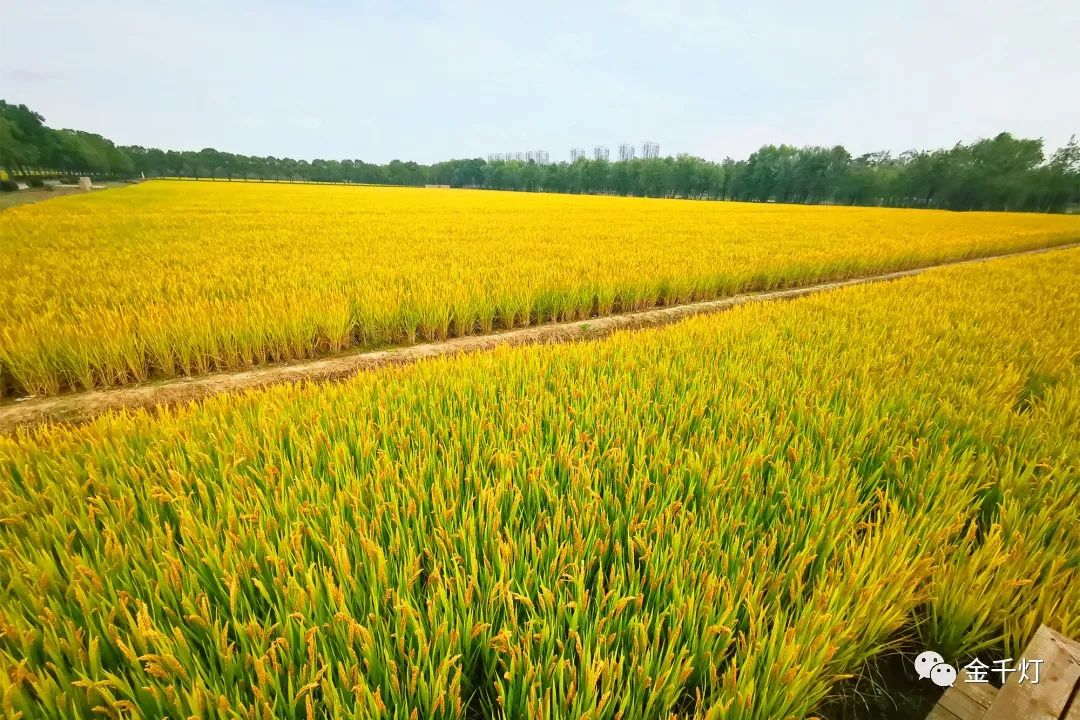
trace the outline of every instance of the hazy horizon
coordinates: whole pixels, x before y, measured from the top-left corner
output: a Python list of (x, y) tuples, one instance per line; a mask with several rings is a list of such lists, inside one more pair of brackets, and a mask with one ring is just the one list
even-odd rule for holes
[(711, 160), (744, 158), (763, 144), (843, 145), (853, 153), (942, 148), (1007, 131), (1019, 136), (1044, 138), (1048, 154), (1080, 130), (1080, 94), (1066, 90), (1080, 63), (1080, 10), (1065, 2), (868, 7), (852, 2), (809, 7), (791, 2), (728, 8), (691, 0), (659, 6), (649, 2), (573, 4), (560, 1), (538, 13), (488, 2), (404, 2), (392, 6), (324, 0), (301, 8), (275, 0), (218, 7), (214, 2), (148, 5), (122, 0), (88, 4), (61, 0), (6, 7), (2, 38), (10, 62), (0, 74), (0, 96), (42, 113), (48, 125), (92, 131), (122, 144), (191, 151), (207, 147), (234, 153), (295, 158), (435, 161), (517, 151), (547, 150), (553, 162), (567, 159), (570, 147), (608, 146), (615, 158), (619, 142), (657, 141), (663, 156), (685, 152)]

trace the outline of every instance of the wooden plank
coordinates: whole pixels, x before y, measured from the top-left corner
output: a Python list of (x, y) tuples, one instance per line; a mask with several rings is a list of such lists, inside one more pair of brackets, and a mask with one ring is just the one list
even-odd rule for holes
[(972, 719), (959, 717), (950, 711), (939, 705), (935, 705), (935, 706), (925, 720), (970, 720)]
[(938, 706), (946, 709), (964, 720), (981, 720), (986, 713), (996, 694), (995, 688), (988, 684), (977, 684), (958, 681), (955, 685), (947, 690), (939, 700)]
[(1080, 641), (1069, 638), (1054, 630), (1045, 626), (1040, 627), (1045, 628), (1055, 642), (1059, 644), (1063, 651), (1070, 655), (1075, 662), (1080, 663)]
[[(964, 694), (966, 695), (985, 709), (988, 709), (998, 694), (998, 689), (989, 683), (974, 683), (965, 681), (962, 685)], [(966, 670), (962, 672), (966, 679)], [(958, 682), (957, 687), (962, 686)]]
[(929, 716), (926, 720), (981, 720), (996, 696), (999, 690), (989, 683), (971, 683), (966, 681), (966, 671), (961, 670), (961, 675), (964, 680), (958, 680), (954, 686), (946, 690)]
[(1066, 714), (1063, 718), (1063, 720), (1080, 720), (1080, 688), (1074, 689), (1074, 695), (1071, 701), (1071, 704)]
[[(1080, 720), (1080, 681), (1074, 688), (1072, 696), (1069, 701), (1066, 712), (1062, 720)], [(1055, 631), (1051, 631), (1076, 661), (1080, 664), (1080, 643), (1075, 640), (1064, 637)]]
[(1042, 625), (1021, 657), (1031, 660), (1039, 659), (1043, 661), (1039, 669), (1039, 684), (1033, 684), (1029, 681), (1019, 684), (1019, 673), (1012, 673), (985, 715), (985, 720), (1059, 720), (1080, 680), (1080, 646)]

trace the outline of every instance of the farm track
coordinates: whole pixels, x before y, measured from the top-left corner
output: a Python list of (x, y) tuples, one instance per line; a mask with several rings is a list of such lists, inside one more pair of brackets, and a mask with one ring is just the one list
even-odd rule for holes
[(547, 324), (483, 335), (466, 336), (433, 343), (427, 343), (382, 350), (353, 352), (337, 356), (149, 383), (136, 386), (105, 389), (48, 397), (7, 400), (0, 407), (0, 433), (13, 433), (18, 429), (53, 422), (78, 424), (114, 410), (135, 410), (178, 405), (227, 392), (239, 392), (282, 383), (303, 381), (320, 382), (342, 380), (360, 372), (390, 365), (403, 365), (431, 358), (490, 350), (497, 347), (570, 342), (601, 338), (620, 330), (631, 330), (667, 325), (692, 316), (722, 311), (749, 303), (790, 299), (856, 285), (900, 279), (935, 269), (1077, 248), (1080, 241), (1067, 244), (942, 263), (904, 270), (779, 290), (739, 294), (725, 298), (566, 322)]

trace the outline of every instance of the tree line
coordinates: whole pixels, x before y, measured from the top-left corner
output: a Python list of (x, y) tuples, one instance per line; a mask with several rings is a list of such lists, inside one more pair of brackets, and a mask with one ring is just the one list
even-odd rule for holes
[(182, 177), (224, 180), (305, 181), (416, 186), (431, 184), (506, 190), (817, 204), (837, 204), (965, 210), (1006, 210), (1060, 212), (1080, 203), (1080, 145), (1075, 138), (1047, 158), (1042, 140), (1017, 138), (1007, 133), (946, 149), (904, 152), (897, 156), (885, 151), (853, 156), (843, 147), (766, 145), (743, 160), (710, 161), (688, 155), (614, 162), (588, 159), (542, 165), (518, 161), (452, 160), (426, 165), (395, 160), (383, 165), (356, 160), (307, 160), (239, 155), (208, 148), (196, 152), (117, 145), (100, 135), (74, 130), (48, 128), (40, 113), (0, 100), (0, 166), (17, 176), (37, 167), (64, 173), (86, 173), (103, 177)]

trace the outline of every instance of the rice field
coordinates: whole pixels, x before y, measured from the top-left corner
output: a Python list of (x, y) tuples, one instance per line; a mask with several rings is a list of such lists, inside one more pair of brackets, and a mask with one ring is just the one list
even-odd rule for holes
[[(519, 348), (382, 370), (329, 386), (287, 385), (151, 414), (113, 415), (79, 428), (45, 428), (0, 442), (0, 706), (10, 716), (28, 718), (661, 718), (807, 718), (861, 666), (905, 638), (937, 647), (951, 662), (1000, 650), (1015, 656), (1040, 621), (1080, 634), (1080, 250), (933, 271), (914, 278), (700, 317), (674, 326), (573, 345)], [(768, 270), (739, 269), (740, 253), (762, 253), (795, 212), (812, 226), (819, 211), (685, 205), (675, 215), (666, 244), (647, 245), (637, 272), (613, 257), (608, 278), (659, 278), (644, 258), (651, 250), (700, 269), (701, 253), (671, 252), (692, 223), (718, 218), (713, 249), (732, 276), (711, 290), (855, 269), (853, 235), (832, 235), (821, 254), (798, 242)], [(866, 268), (919, 259), (901, 238), (923, 237), (922, 253), (949, 254), (1050, 238), (1035, 218), (1005, 218), (1020, 225), (992, 239), (979, 217), (890, 213), (897, 227), (869, 251)], [(592, 216), (591, 203), (618, 208), (622, 200), (569, 198), (567, 215), (541, 213), (545, 199), (487, 199), (550, 219), (522, 248), (557, 244), (555, 227)], [(78, 206), (91, 216), (114, 202), (144, 204), (146, 222), (170, 224), (153, 210), (177, 189), (159, 183)], [(883, 216), (874, 211), (819, 210), (848, 233), (865, 232)], [(199, 213), (173, 211), (173, 241), (214, 225), (209, 204)], [(479, 275), (499, 266), (479, 248), (484, 236), (459, 238)], [(256, 278), (223, 255), (206, 276)], [(400, 212), (421, 194), (367, 192)], [(454, 274), (437, 261), (415, 278), (434, 287)], [(266, 268), (302, 252), (286, 232)], [(344, 231), (310, 241), (322, 249), (358, 242)], [(132, 289), (170, 263), (159, 257), (154, 271), (120, 273)], [(943, 243), (940, 223), (983, 230)], [(281, 208), (245, 221), (278, 227)], [(417, 238), (431, 219), (420, 213), (409, 226)], [(455, 193), (442, 193), (440, 213), (458, 204)], [(529, 267), (530, 249), (504, 269)], [(357, 228), (352, 212), (339, 208), (345, 228)], [(624, 205), (649, 219), (649, 203)], [(639, 232), (637, 222), (605, 236)], [(219, 222), (238, 222), (234, 207)]]
[(128, 188), (11, 209), (0, 215), (0, 396), (47, 395), (331, 354), (349, 348), (373, 348), (612, 313), (918, 266), (946, 260), (1080, 241), (1080, 218), (1064, 216), (749, 204), (426, 189), (334, 187), (154, 181)]

